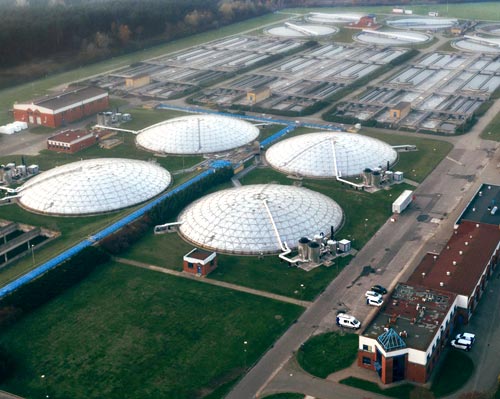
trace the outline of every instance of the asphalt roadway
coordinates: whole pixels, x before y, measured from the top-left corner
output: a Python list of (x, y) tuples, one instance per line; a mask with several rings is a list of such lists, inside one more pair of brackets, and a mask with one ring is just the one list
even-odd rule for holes
[[(478, 135), (500, 110), (500, 100), (497, 100), (490, 109), (476, 124), (472, 131), (466, 135), (455, 137), (453, 150), (415, 190), (416, 199), (410, 208), (400, 216), (396, 222), (387, 221), (342, 272), (274, 345), (232, 390), (227, 396), (228, 399), (245, 399), (256, 398), (279, 372), (293, 354), (311, 335), (336, 329), (335, 318), (338, 309), (345, 309), (352, 313), (366, 324), (377, 309), (365, 305), (363, 294), (374, 282), (391, 287), (412, 272), (427, 251), (440, 251), (448, 240), (453, 226), (461, 211), (483, 182), (500, 184), (500, 177), (497, 166), (500, 161), (496, 142), (481, 140)], [(498, 374), (500, 368), (494, 351), (484, 352), (484, 363), (492, 363), (491, 371)], [(474, 377), (474, 384), (481, 387), (491, 386), (492, 382), (483, 380), (479, 372)], [(308, 384), (302, 384), (302, 393), (309, 394)], [(350, 398), (359, 398), (359, 391), (352, 390)], [(376, 271), (367, 275), (365, 266), (369, 266)], [(338, 392), (337, 397), (350, 397)]]

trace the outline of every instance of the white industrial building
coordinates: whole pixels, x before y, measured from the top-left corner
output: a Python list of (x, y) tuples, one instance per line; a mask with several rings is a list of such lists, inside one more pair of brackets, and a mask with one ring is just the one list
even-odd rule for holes
[(239, 147), (251, 142), (259, 136), (259, 129), (250, 123), (239, 119), (215, 115), (195, 115), (171, 119), (154, 125), (140, 131), (136, 139), (137, 146), (156, 153), (175, 154), (200, 154), (221, 152)]
[(316, 178), (330, 178), (360, 175), (365, 169), (384, 168), (389, 164), (394, 164), (397, 159), (397, 153), (389, 144), (377, 139), (353, 133), (335, 132), (322, 132), (296, 136), (279, 142), (266, 151), (266, 161), (274, 168), (282, 172), (297, 175)]
[(36, 213), (67, 216), (88, 215), (112, 211), (138, 204), (151, 198), (165, 190), (171, 182), (171, 176), (169, 172), (157, 164), (137, 160), (110, 158), (102, 158), (71, 163), (57, 167), (42, 173), (28, 181), (20, 187), (9, 192), (19, 198), (20, 205), (28, 210)]
[(322, 194), (300, 187), (271, 184), (267, 185), (261, 184), (228, 189), (208, 195), (188, 206), (178, 217), (180, 223), (179, 232), (184, 239), (200, 247), (224, 253), (245, 254), (256, 254), (277, 253), (297, 246), (300, 238), (306, 236), (312, 236), (322, 233), (326, 234), (339, 228), (343, 219), (343, 211), (335, 201)]

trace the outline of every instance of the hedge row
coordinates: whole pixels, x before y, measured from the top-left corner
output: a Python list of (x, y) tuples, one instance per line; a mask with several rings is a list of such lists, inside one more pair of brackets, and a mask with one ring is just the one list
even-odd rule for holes
[(165, 223), (173, 220), (183, 208), (196, 199), (200, 197), (209, 189), (219, 184), (229, 181), (233, 175), (233, 169), (229, 167), (216, 169), (214, 173), (209, 175), (203, 179), (196, 182), (184, 189), (173, 194), (168, 198), (161, 202), (153, 208), (145, 215), (102, 240), (99, 244), (101, 248), (110, 253), (116, 255), (126, 250), (137, 241), (148, 231), (155, 225)]

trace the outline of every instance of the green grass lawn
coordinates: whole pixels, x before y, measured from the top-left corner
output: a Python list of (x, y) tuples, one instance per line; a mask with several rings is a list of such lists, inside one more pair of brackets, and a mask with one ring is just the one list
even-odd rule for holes
[[(252, 365), (302, 311), (299, 307), (196, 282), (124, 265), (108, 264), (99, 269), (83, 282), (1, 333), (0, 340), (19, 363), (13, 377), (1, 385), (1, 389), (31, 398), (44, 396), (46, 382), (47, 394), (56, 398), (130, 398), (201, 398), (217, 388), (241, 376), (245, 368)], [(44, 381), (39, 378), (42, 374), (46, 376)]]
[(360, 389), (371, 392), (383, 395), (400, 399), (410, 399), (410, 395), (416, 388), (413, 384), (405, 384), (385, 389), (380, 388), (376, 383), (369, 381), (364, 380), (354, 377), (348, 377), (348, 378), (341, 380), (340, 383)]
[(385, 133), (377, 129), (367, 128), (363, 128), (361, 134), (377, 138), (391, 145), (406, 145), (404, 144), (416, 145), (418, 151), (400, 152), (398, 162), (392, 169), (403, 171), (406, 177), (417, 182), (422, 182), (430, 172), (432, 172), (445, 156), (450, 152), (453, 147), (451, 143), (437, 139), (416, 137)]
[(483, 131), (481, 134), (481, 138), (489, 140), (500, 141), (500, 114), (497, 114), (493, 120), (488, 125)]
[(461, 388), (469, 379), (472, 375), (474, 370), (474, 365), (471, 359), (467, 354), (457, 350), (452, 350), (450, 349), (442, 360), (442, 363), (432, 381), (431, 390), (436, 397), (442, 397), (447, 396)]
[(358, 340), (359, 336), (357, 334), (349, 333), (330, 332), (312, 337), (306, 342), (301, 347), (297, 353), (297, 359), (300, 365), (304, 370), (313, 375), (322, 378), (326, 378), (330, 374), (350, 366), (356, 358), (357, 354)]

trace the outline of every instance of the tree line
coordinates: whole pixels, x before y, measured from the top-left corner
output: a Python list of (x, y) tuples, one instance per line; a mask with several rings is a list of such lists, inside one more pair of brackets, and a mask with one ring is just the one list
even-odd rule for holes
[(150, 44), (164, 42), (211, 29), (266, 13), (273, 9), (275, 0), (110, 0), (98, 2), (56, 2), (56, 5), (50, 6), (43, 2), (35, 2), (28, 6), (3, 6), (0, 15), (0, 66), (6, 68), (62, 54), (74, 56), (80, 62), (103, 58), (119, 52), (136, 50)]

